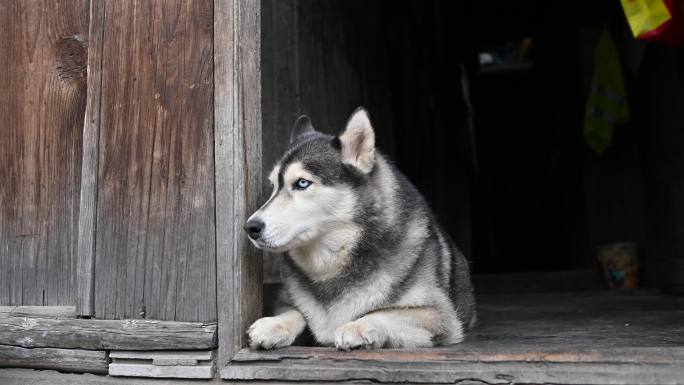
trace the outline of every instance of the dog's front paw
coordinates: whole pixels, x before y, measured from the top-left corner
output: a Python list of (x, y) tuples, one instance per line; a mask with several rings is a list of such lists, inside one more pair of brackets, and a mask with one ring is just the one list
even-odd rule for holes
[(285, 321), (275, 317), (264, 317), (254, 322), (247, 331), (250, 347), (254, 349), (260, 348), (267, 349), (279, 348), (291, 345), (295, 339), (297, 334), (289, 329)]
[(383, 334), (375, 327), (362, 320), (357, 320), (355, 321), (346, 323), (336, 329), (335, 334), (335, 345), (338, 349), (348, 351), (357, 348), (382, 348), (385, 343), (385, 338), (383, 338)]

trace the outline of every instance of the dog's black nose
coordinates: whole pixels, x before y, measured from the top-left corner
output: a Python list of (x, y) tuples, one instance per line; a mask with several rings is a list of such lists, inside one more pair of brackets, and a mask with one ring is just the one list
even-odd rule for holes
[(245, 224), (244, 229), (253, 240), (257, 240), (259, 238), (264, 227), (264, 223), (260, 220), (256, 219), (252, 219)]

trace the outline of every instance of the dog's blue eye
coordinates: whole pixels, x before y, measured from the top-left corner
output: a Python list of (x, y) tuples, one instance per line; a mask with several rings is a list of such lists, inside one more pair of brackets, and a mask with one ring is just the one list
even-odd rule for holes
[(300, 190), (304, 190), (309, 187), (312, 183), (311, 181), (301, 178), (300, 178), (295, 182), (294, 187), (295, 189)]

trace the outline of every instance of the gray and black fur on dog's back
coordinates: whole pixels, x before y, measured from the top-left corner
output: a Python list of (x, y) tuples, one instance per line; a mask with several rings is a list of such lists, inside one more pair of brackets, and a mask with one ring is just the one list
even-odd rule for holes
[(307, 117), (300, 117), (293, 128), (290, 147), (275, 166), (269, 178), (273, 186), (273, 193), (267, 202), (250, 217), (245, 227), (253, 243), (264, 250), (283, 253), (286, 265), (284, 288), (280, 296), (281, 304), (275, 316), (262, 318), (254, 323), (248, 331), (251, 347), (272, 348), (290, 345), (308, 324), (318, 344), (337, 346), (341, 349), (395, 347), (420, 347), (456, 343), (463, 340), (465, 330), (475, 323), (475, 302), (467, 261), (435, 219), (421, 194), (375, 147), (374, 132), (367, 112), (361, 108), (353, 112), (340, 136), (331, 136), (316, 131)]

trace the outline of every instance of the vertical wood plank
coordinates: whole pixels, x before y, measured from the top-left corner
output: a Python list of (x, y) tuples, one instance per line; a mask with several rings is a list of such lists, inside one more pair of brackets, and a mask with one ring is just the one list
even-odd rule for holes
[(104, 31), (98, 176), (95, 275), (95, 317), (108, 319), (131, 318), (210, 322), (216, 321), (216, 304), (213, 143), (213, 4), (211, 0), (193, 1), (169, 0), (165, 1), (107, 1)]
[(96, 235), (98, 171), (101, 104), (101, 88), (103, 59), (102, 54), (105, 8), (104, 0), (91, 0), (90, 7), (90, 16), (88, 58), (87, 68), (89, 77), (87, 88), (87, 94), (85, 116), (83, 127), (83, 143), (78, 231), (77, 294), (76, 311), (79, 316), (94, 316), (95, 245)]
[(260, 22), (261, 2), (257, 0), (244, 1), (234, 0), (214, 0), (214, 25), (215, 139), (217, 270), (218, 281), (219, 367), (225, 365), (245, 343), (245, 332), (248, 325), (260, 315), (262, 302), (262, 262), (260, 253), (249, 243), (241, 228), (247, 217), (257, 206), (262, 183), (261, 142), (261, 125)]
[[(297, 50), (296, 33), (298, 26), (296, 20), (297, 1), (263, 0), (262, 5), (262, 50), (262, 137), (266, 144), (262, 149), (262, 171), (268, 173), (288, 146), (290, 138), (290, 128), (301, 112), (299, 106), (299, 78), (297, 60)], [(275, 283), (280, 282), (281, 255), (268, 253), (264, 253), (264, 283)], [(262, 203), (271, 190), (267, 178), (262, 178)]]
[(394, 8), (388, 18), (387, 30), (389, 61), (394, 64), (389, 67), (391, 80), (389, 89), (392, 98), (395, 125), (392, 133), (396, 141), (396, 160), (399, 167), (424, 195), (440, 223), (467, 257), (471, 257), (470, 248), (470, 186), (469, 177), (468, 138), (464, 123), (464, 104), (460, 97), (461, 89), (459, 74), (460, 56), (467, 52), (462, 41), (453, 37), (463, 36), (459, 23), (446, 23), (441, 15), (453, 14), (454, 8), (447, 2), (406, 2), (405, 6)]
[[(293, 95), (301, 112), (310, 115), (316, 128), (327, 133), (338, 133), (353, 110), (360, 105), (366, 106), (373, 120), (378, 148), (390, 155), (394, 154), (393, 124), (389, 72), (396, 62), (390, 62), (386, 46), (389, 36), (385, 36), (383, 17), (387, 10), (382, 3), (355, 0), (335, 1), (297, 0), (294, 18), (290, 20), (283, 18), (278, 23), (296, 24), (295, 37), (296, 53), (277, 52), (281, 55), (272, 57), (277, 62), (283, 62), (290, 56), (295, 55), (296, 69), (295, 78), (298, 82), (298, 95)], [(286, 87), (287, 83), (280, 83), (275, 86)], [(282, 129), (288, 131), (292, 122)]]
[(0, 116), (2, 120), (0, 127), (0, 305), (72, 305), (75, 300), (75, 288), (78, 188), (80, 184), (81, 132), (85, 107), (88, 16), (87, 0), (51, 1), (0, 0)]

